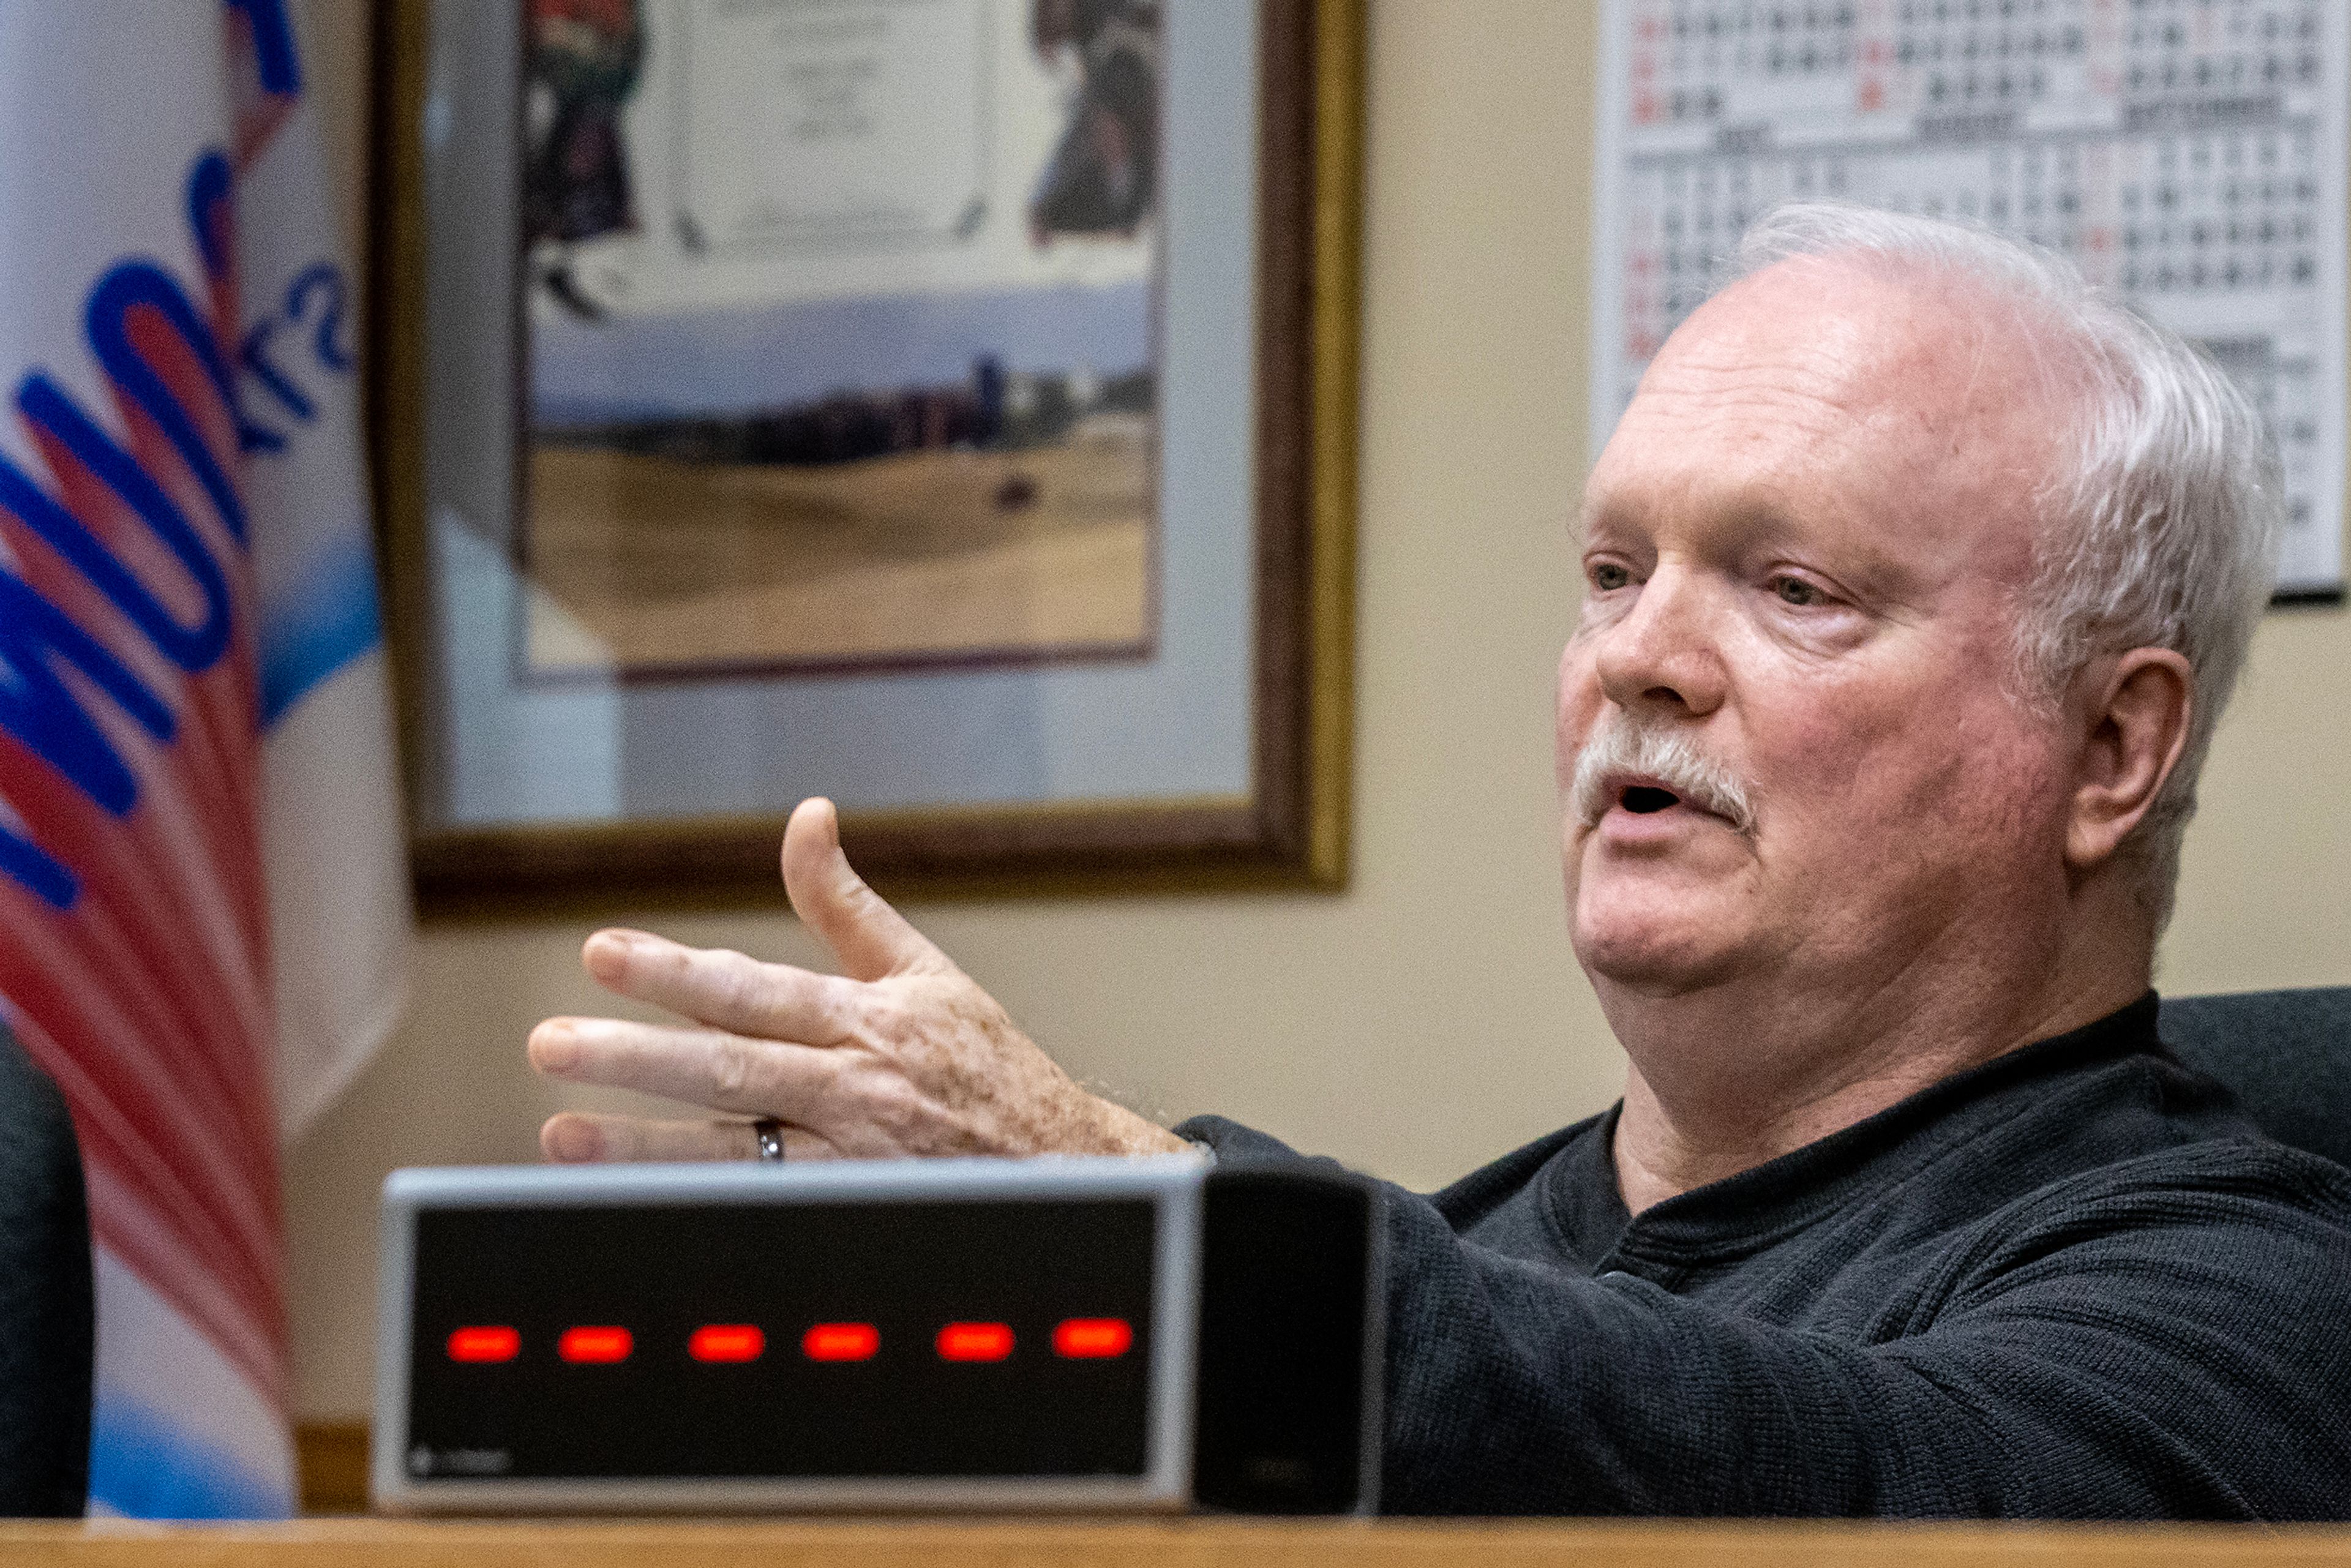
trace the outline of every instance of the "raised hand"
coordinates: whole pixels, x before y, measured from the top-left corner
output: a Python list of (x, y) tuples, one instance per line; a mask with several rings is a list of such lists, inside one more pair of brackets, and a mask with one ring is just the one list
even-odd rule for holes
[(802, 802), (789, 821), (782, 850), (782, 873), (792, 907), (834, 954), (843, 973), (833, 977), (622, 929), (596, 932), (582, 949), (587, 971), (609, 990), (661, 1007), (691, 1021), (680, 1026), (578, 1018), (550, 1018), (533, 1030), (527, 1050), (534, 1068), (553, 1078), (628, 1088), (698, 1104), (722, 1115), (682, 1122), (560, 1113), (542, 1127), (542, 1148), (555, 1161), (720, 1159), (756, 1155), (750, 1117), (783, 1121), (788, 1158), (1170, 1152), (1186, 1147), (1173, 1133), (1083, 1090), (1017, 1028), (1000, 1006), (862, 881), (841, 852), (832, 803), (817, 798)]

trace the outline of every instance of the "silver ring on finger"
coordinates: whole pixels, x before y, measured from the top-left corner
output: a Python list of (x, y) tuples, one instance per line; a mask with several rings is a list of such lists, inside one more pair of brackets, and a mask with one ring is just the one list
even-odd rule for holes
[(780, 1163), (787, 1159), (782, 1123), (777, 1118), (764, 1117), (752, 1122), (752, 1128), (757, 1141), (758, 1157), (761, 1161)]

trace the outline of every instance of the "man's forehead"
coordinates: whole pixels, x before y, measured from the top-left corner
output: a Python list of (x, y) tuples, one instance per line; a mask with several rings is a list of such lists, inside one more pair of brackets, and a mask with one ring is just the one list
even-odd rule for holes
[(2070, 378), (2022, 313), (1982, 285), (1918, 268), (1879, 267), (1838, 257), (1806, 257), (1781, 263), (1730, 286), (1694, 313), (1658, 352), (1593, 476), (1586, 518), (1625, 487), (1745, 486), (1764, 492), (1742, 503), (1750, 510), (1771, 503), (1810, 511), (1808, 487), (1911, 491), (1923, 502), (1983, 507), (1988, 495), (2005, 497), (2004, 512), (2023, 502), (2051, 472)]
[(2046, 402), (2056, 392), (2052, 358), (2016, 303), (1976, 280), (1924, 267), (1833, 256), (1796, 256), (1729, 285), (1700, 307), (1664, 345), (1642, 387), (1690, 394), (1715, 393), (1734, 399), (1762, 376), (1857, 413), (1893, 409), (1928, 425), (1949, 427), (2013, 407), (2021, 396)]

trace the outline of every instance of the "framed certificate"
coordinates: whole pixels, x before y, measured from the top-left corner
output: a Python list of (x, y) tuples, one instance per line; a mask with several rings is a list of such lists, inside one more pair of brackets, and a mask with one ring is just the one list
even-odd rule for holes
[(1346, 867), (1360, 4), (1351, 0), (402, 0), (384, 13), (375, 379), (390, 618), (402, 692), (415, 874), (427, 905), (772, 896), (782, 815), (810, 793), (839, 801), (850, 853), (881, 882), (906, 889), (1341, 883)]

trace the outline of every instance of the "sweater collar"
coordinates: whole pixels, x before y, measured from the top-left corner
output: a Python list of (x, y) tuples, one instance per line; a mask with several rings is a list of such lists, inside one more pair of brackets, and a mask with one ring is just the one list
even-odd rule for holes
[[(1621, 1101), (1558, 1166), (1552, 1210), (1586, 1257), (1601, 1251), (1691, 1260), (1758, 1250), (1840, 1207), (1858, 1192), (1884, 1192), (1998, 1116), (2003, 1104), (2040, 1084), (2131, 1055), (2163, 1052), (2158, 1031), (2158, 998), (2151, 989), (2134, 1002), (2082, 1028), (2020, 1048), (1938, 1082), (1848, 1127), (1750, 1169), (1663, 1200), (1636, 1218), (1628, 1215), (1615, 1178), (1613, 1146)], [(1592, 1233), (1613, 1222), (1614, 1247)]]

